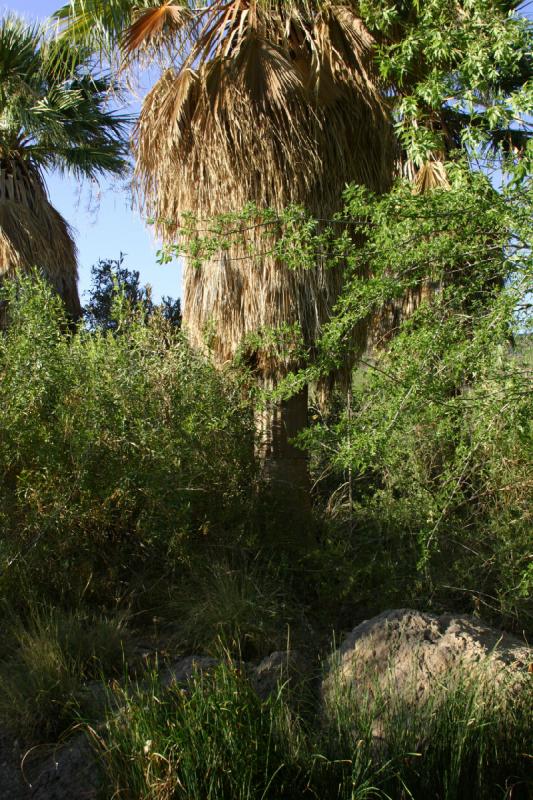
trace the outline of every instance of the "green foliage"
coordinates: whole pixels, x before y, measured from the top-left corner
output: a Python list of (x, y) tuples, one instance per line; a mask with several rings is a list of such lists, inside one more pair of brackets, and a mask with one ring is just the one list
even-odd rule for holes
[(378, 39), (377, 63), (382, 80), (390, 87), (399, 140), (410, 158), (420, 166), (432, 154), (448, 154), (456, 147), (483, 149), (489, 147), (512, 158), (521, 150), (531, 168), (530, 154), (525, 151), (531, 128), (527, 115), (531, 105), (531, 25), (513, 0), (472, 0), (452, 4), (446, 0), (426, 0), (422, 3), (411, 0), (363, 0), (359, 7), (362, 16)]
[(132, 309), (142, 306), (146, 318), (158, 313), (178, 328), (181, 324), (181, 303), (179, 299), (175, 300), (169, 297), (164, 297), (158, 306), (153, 302), (150, 285), (140, 286), (140, 273), (136, 270), (130, 270), (124, 266), (124, 255), (120, 254), (119, 259), (100, 259), (91, 269), (92, 285), (84, 312), (85, 320), (91, 329), (116, 330), (117, 320), (113, 315), (113, 310), (117, 303), (122, 304), (128, 303)]
[[(53, 40), (42, 27), (29, 25), (14, 15), (5, 15), (0, 23), (0, 107), (2, 111), (2, 125), (0, 129), (0, 159), (20, 159), (36, 170), (51, 169), (68, 170), (78, 177), (96, 178), (106, 172), (123, 174), (127, 165), (127, 151), (126, 133), (129, 117), (105, 109), (109, 91), (116, 87), (116, 82), (96, 67), (87, 48)], [(65, 76), (61, 66), (67, 60), (69, 64), (69, 76)]]
[[(356, 531), (344, 554), (355, 567), (347, 578), (360, 602), (372, 605), (373, 587), (380, 586), (380, 602), (449, 602), (514, 619), (519, 626), (531, 619), (531, 574), (530, 551), (533, 447), (531, 370), (513, 344), (529, 331), (532, 276), (530, 241), (531, 199), (519, 189), (501, 197), (481, 177), (456, 170), (451, 188), (415, 196), (401, 183), (386, 197), (374, 198), (359, 188), (348, 190), (348, 211), (356, 218), (366, 217), (364, 245), (351, 255), (351, 273), (333, 319), (326, 328), (319, 350), (324, 370), (335, 365), (346, 351), (347, 335), (354, 325), (367, 318), (380, 347), (365, 359), (366, 372), (354, 382), (351, 407), (307, 432), (302, 438), (322, 468), (350, 477), (353, 502), (351, 525)], [(411, 316), (402, 320), (399, 311), (406, 298), (412, 303)], [(318, 372), (317, 364), (295, 380), (307, 380)]]
[(260, 700), (239, 668), (222, 662), (212, 673), (195, 675), (186, 688), (174, 686), (167, 691), (158, 686), (156, 676), (147, 687), (126, 686), (112, 697), (111, 708), (123, 707), (122, 713), (109, 712), (107, 724), (94, 739), (105, 768), (108, 792), (125, 798), (210, 800), (320, 797), (326, 800), (367, 800), (371, 798), (440, 798), (444, 800), (492, 800), (499, 797), (527, 798), (529, 695), (513, 697), (502, 686), (482, 689), (464, 674), (457, 684), (447, 684), (439, 696), (416, 708), (371, 687), (366, 691), (338, 691), (317, 710), (308, 709), (304, 720), (291, 704), (287, 685), (265, 701)]
[(55, 12), (53, 19), (63, 25), (68, 23), (68, 38), (76, 46), (92, 46), (94, 50), (109, 58), (113, 56), (113, 51), (120, 39), (126, 27), (133, 22), (135, 9), (154, 7), (152, 0), (107, 0), (103, 2), (99, 0), (70, 0)]
[(213, 673), (194, 677), (185, 691), (177, 685), (165, 691), (159, 687), (155, 675), (147, 689), (130, 685), (111, 701), (124, 706), (124, 714), (110, 717), (100, 742), (111, 791), (117, 791), (126, 798), (182, 798), (204, 800), (243, 799), (265, 796), (263, 792), (269, 787), (274, 796), (297, 797), (304, 786), (298, 761), (299, 736), (280, 697), (264, 705), (238, 668), (222, 663)]
[[(420, 697), (417, 674), (404, 675), (398, 687), (398, 675), (384, 669), (379, 681), (373, 673), (366, 677), (366, 689), (343, 682), (339, 672), (327, 688), (323, 712), (326, 722), (322, 752), (333, 761), (347, 758), (351, 760), (352, 774), (371, 776), (384, 797), (419, 800), (430, 796), (445, 800), (486, 799), (529, 796), (530, 725), (528, 707), (531, 700), (531, 688), (527, 675), (519, 690), (515, 677), (499, 673), (497, 681), (489, 657), (473, 665), (457, 667), (445, 675), (426, 697)], [(347, 775), (343, 796), (349, 797), (350, 779)]]
[[(304, 368), (287, 376), (275, 389), (278, 400), (325, 378), (355, 360), (362, 368), (356, 373), (350, 410), (342, 400), (340, 415), (328, 414), (299, 439), (309, 451), (318, 477), (325, 472), (337, 502), (351, 492), (350, 535), (339, 529), (327, 537), (327, 546), (316, 555), (326, 575), (336, 571), (334, 583), (350, 608), (361, 604), (370, 611), (405, 602), (441, 605), (451, 601), (465, 610), (479, 610), (519, 627), (531, 625), (531, 499), (533, 451), (532, 428), (532, 373), (518, 343), (530, 333), (533, 266), (531, 255), (531, 197), (528, 182), (511, 180), (502, 192), (496, 192), (486, 177), (460, 160), (447, 164), (449, 187), (414, 194), (412, 184), (399, 180), (389, 193), (378, 198), (361, 186), (346, 189), (344, 209), (333, 222), (313, 220), (299, 207), (276, 214), (249, 205), (239, 214), (221, 216), (203, 229), (190, 219), (176, 248), (192, 246), (195, 259), (204, 260), (255, 223), (278, 231), (270, 246), (289, 264), (312, 267), (318, 257), (345, 267), (344, 287), (333, 314), (313, 352), (297, 349)], [(257, 331), (256, 340), (280, 354), (285, 343), (298, 341), (298, 330)], [(353, 331), (359, 327), (368, 330), (369, 351), (362, 359), (354, 345)], [(261, 253), (250, 252), (251, 265)], [(323, 592), (329, 593), (328, 577)]]
[(81, 330), (66, 336), (61, 304), (44, 284), (23, 280), (8, 287), (11, 326), (0, 340), (0, 401), (3, 411), (0, 423), (0, 458), (1, 556), (4, 591), (15, 592), (22, 574), (29, 573), (29, 584), (46, 597), (93, 595), (102, 603), (129, 590), (138, 575), (150, 571), (159, 578), (188, 561), (195, 548), (222, 540), (227, 543), (228, 532), (246, 524), (247, 502), (253, 487), (253, 436), (251, 418), (237, 382), (228, 374), (217, 372), (199, 355), (192, 354), (178, 331), (156, 314), (146, 325), (142, 311), (116, 307), (117, 334)]

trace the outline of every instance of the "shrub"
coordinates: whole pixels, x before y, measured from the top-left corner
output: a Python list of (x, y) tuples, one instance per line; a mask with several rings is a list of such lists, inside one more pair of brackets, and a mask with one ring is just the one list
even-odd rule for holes
[(481, 613), (496, 623), (503, 621), (520, 631), (532, 625), (530, 544), (533, 443), (531, 378), (494, 322), (502, 311), (503, 297), (478, 323), (469, 319), (470, 331), (461, 330), (456, 316), (449, 311), (454, 299), (451, 292), (418, 309), (380, 358), (377, 370), (369, 370), (363, 383), (354, 390), (351, 409), (342, 412), (337, 422), (317, 428), (307, 438), (314, 453), (328, 446), (328, 470), (347, 477), (352, 487), (352, 508), (348, 508), (346, 483), (343, 493), (346, 502), (344, 520), (349, 515), (353, 536), (337, 521), (330, 543), (336, 563), (341, 566), (340, 584), (345, 598), (372, 611), (402, 605), (449, 607)]
[(138, 573), (158, 575), (188, 561), (195, 546), (223, 539), (244, 522), (253, 485), (253, 439), (251, 419), (237, 382), (227, 374), (215, 371), (203, 357), (192, 353), (177, 330), (156, 315), (146, 324), (141, 313), (115, 308), (119, 335), (99, 331), (66, 333), (60, 303), (43, 283), (23, 279), (7, 288), (11, 323), (8, 332), (0, 338), (0, 406), (0, 508), (2, 535), (0, 556), (3, 566), (16, 559), (3, 575), (4, 592), (15, 592), (24, 574), (34, 589), (47, 597), (96, 597), (100, 603), (125, 594)]

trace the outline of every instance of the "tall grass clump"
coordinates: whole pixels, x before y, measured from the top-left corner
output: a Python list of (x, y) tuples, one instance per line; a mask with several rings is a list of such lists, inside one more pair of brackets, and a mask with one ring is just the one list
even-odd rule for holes
[(345, 682), (337, 670), (332, 681), (326, 682), (324, 694), (322, 748), (333, 764), (348, 757), (355, 741), (359, 750), (351, 759), (352, 769), (370, 771), (385, 797), (417, 800), (430, 797), (440, 800), (492, 800), (502, 798), (528, 798), (533, 785), (531, 778), (531, 726), (530, 711), (533, 693), (529, 675), (506, 673), (488, 656), (475, 664), (458, 666), (422, 691), (416, 668), (399, 682), (385, 664), (380, 676), (369, 673), (364, 681), (356, 685)]
[(142, 313), (115, 302), (116, 332), (68, 331), (60, 302), (42, 282), (21, 280), (5, 287), (11, 326), (0, 339), (0, 405), (0, 522), (3, 533), (0, 548), (2, 591), (13, 596), (23, 580), (44, 597), (71, 600), (81, 596), (114, 603), (138, 580), (150, 584), (148, 572), (159, 578), (181, 564), (188, 564), (197, 546), (226, 540), (245, 521), (253, 479), (251, 421), (237, 381), (190, 350), (180, 333), (156, 314), (147, 324)]
[(111, 714), (104, 732), (95, 737), (105, 767), (110, 795), (116, 793), (127, 800), (173, 798), (192, 800), (247, 800), (264, 796), (298, 798), (305, 790), (306, 777), (301, 768), (307, 761), (301, 750), (306, 747), (298, 720), (292, 717), (280, 694), (263, 703), (236, 666), (222, 662), (211, 674), (196, 674), (186, 687), (172, 686), (166, 690), (158, 686), (156, 675), (147, 687), (128, 686), (113, 697), (113, 706), (117, 701), (123, 707), (121, 712)]
[(30, 608), (23, 616), (16, 616), (8, 611), (3, 620), (2, 651), (0, 658), (0, 717), (11, 733), (26, 742), (57, 737), (82, 715), (86, 718), (102, 713), (102, 692), (97, 688), (101, 675), (120, 677), (128, 651), (128, 636), (123, 615), (105, 616), (78, 609), (67, 612), (46, 606)]
[(307, 797), (328, 800), (425, 800), (430, 797), (439, 800), (526, 800), (531, 790), (530, 714), (531, 690), (526, 687), (480, 684), (464, 671), (439, 688), (438, 693), (421, 704), (406, 702), (404, 694), (378, 690), (377, 682), (356, 692), (340, 687), (314, 709), (295, 710), (285, 684), (266, 700), (258, 699), (246, 675), (230, 663), (221, 663), (211, 674), (196, 674), (186, 686), (162, 689), (155, 679), (145, 687), (129, 685), (114, 694), (110, 708), (121, 706), (121, 712), (110, 711), (106, 726), (93, 736), (96, 749), (101, 756), (109, 793), (126, 798), (208, 800), (276, 800)]
[(180, 585), (171, 587), (167, 601), (163, 606), (163, 615), (174, 629), (174, 640), (180, 649), (190, 652), (203, 652), (213, 655), (219, 655), (221, 645), (234, 655), (246, 659), (264, 656), (273, 651), (286, 648), (289, 626), (298, 627), (302, 613), (293, 600), (287, 578), (281, 569), (259, 553), (253, 557), (245, 552), (228, 552), (224, 554), (212, 554), (207, 564), (197, 564)]

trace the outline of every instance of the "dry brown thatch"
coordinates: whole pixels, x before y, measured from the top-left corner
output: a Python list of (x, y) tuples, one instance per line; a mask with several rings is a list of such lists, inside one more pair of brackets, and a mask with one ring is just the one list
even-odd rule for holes
[(48, 201), (45, 188), (39, 174), (31, 170), (25, 162), (5, 159), (0, 164), (0, 280), (36, 268), (41, 271), (43, 275), (54, 287), (63, 299), (70, 316), (74, 319), (81, 317), (81, 307), (77, 287), (77, 253), (69, 225)]
[(414, 192), (420, 194), (430, 191), (436, 188), (450, 189), (450, 185), (444, 163), (439, 157), (425, 162), (418, 171), (414, 179)]
[[(344, 184), (354, 181), (380, 192), (390, 185), (393, 167), (393, 142), (389, 117), (370, 64), (374, 41), (352, 9), (342, 6), (274, 3), (270, 5), (235, 0), (231, 3), (213, 2), (205, 12), (201, 28), (186, 31), (192, 42), (187, 55), (177, 69), (166, 71), (144, 102), (136, 137), (137, 175), (147, 211), (157, 219), (174, 222), (159, 228), (165, 238), (175, 237), (182, 212), (191, 212), (201, 218), (240, 209), (249, 201), (279, 210), (296, 202), (318, 217), (327, 219), (338, 209)], [(187, 267), (185, 277), (184, 320), (194, 343), (201, 346), (206, 328), (215, 333), (209, 342), (219, 363), (233, 357), (245, 334), (286, 324), (300, 323), (306, 344), (312, 345), (328, 316), (342, 286), (342, 271), (319, 264), (312, 270), (290, 270), (271, 255), (252, 260), (247, 256), (249, 243), (258, 252), (268, 251), (272, 242), (262, 226), (247, 231), (245, 240), (198, 269)], [(127, 41), (140, 41), (143, 17)], [(150, 42), (148, 11), (145, 42)]]

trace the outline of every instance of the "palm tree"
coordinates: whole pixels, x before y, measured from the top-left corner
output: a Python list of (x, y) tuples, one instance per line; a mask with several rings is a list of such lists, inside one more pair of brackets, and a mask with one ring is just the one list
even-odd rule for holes
[[(201, 219), (240, 209), (250, 202), (280, 211), (290, 204), (300, 204), (318, 218), (329, 219), (338, 208), (345, 183), (355, 181), (379, 192), (391, 185), (394, 149), (389, 114), (372, 67), (373, 38), (349, 4), (244, 0), (216, 0), (200, 6), (172, 0), (161, 2), (73, 0), (56, 14), (68, 37), (87, 43), (95, 40), (109, 52), (118, 44), (124, 62), (155, 52), (168, 54), (168, 66), (145, 99), (134, 139), (137, 177), (146, 213), (161, 221), (159, 232), (167, 239), (175, 237), (183, 214), (188, 211)], [(201, 266), (185, 269), (184, 322), (193, 343), (202, 348), (208, 330), (210, 350), (219, 364), (231, 360), (249, 333), (298, 325), (306, 348), (312, 348), (342, 286), (342, 271), (318, 262), (313, 270), (290, 269), (270, 251), (275, 235), (257, 221), (228, 249)], [(261, 455), (272, 478), (293, 487), (306, 484), (306, 461), (289, 440), (307, 421), (307, 390), (261, 415)], [(247, 354), (261, 385), (271, 387), (297, 362), (297, 357), (273, 358), (269, 350), (255, 345)], [(260, 260), (247, 257), (250, 245), (264, 254)]]
[[(68, 224), (49, 202), (44, 175), (49, 168), (72, 172), (78, 178), (96, 178), (105, 173), (121, 174), (126, 167), (127, 147), (124, 136), (128, 119), (105, 109), (106, 96), (111, 84), (107, 76), (94, 77), (90, 69), (89, 50), (51, 40), (40, 26), (27, 24), (16, 16), (7, 15), (0, 22), (0, 280), (34, 268), (39, 269), (64, 299), (68, 313), (74, 320), (80, 316), (81, 310), (77, 287), (77, 261), (75, 244)], [(68, 80), (64, 77), (62, 65), (66, 58), (72, 71)]]

